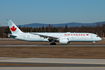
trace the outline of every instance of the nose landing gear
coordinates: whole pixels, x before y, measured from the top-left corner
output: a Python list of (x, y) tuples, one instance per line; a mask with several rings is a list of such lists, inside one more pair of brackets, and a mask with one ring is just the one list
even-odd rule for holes
[(93, 41), (93, 46), (95, 43), (95, 41)]

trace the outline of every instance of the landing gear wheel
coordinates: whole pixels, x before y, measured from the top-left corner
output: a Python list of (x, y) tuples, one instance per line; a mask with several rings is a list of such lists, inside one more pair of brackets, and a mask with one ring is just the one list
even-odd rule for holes
[(56, 43), (50, 43), (50, 45), (56, 45)]
[(94, 41), (92, 45), (96, 44), (95, 43), (95, 41)]

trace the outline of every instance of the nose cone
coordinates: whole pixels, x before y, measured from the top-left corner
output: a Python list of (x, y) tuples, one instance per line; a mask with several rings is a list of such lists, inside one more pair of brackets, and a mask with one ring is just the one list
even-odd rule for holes
[(99, 41), (101, 41), (103, 39), (99, 37)]

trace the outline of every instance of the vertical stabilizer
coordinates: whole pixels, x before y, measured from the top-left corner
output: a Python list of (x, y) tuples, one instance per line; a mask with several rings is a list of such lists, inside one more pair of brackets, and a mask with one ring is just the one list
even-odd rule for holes
[(7, 22), (9, 26), (10, 30), (12, 34), (23, 33), (11, 20), (7, 19)]

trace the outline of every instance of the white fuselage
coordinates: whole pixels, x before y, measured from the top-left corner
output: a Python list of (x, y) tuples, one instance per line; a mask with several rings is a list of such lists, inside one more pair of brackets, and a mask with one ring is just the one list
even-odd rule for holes
[(48, 38), (40, 37), (39, 35), (35, 35), (35, 34), (39, 34), (47, 36), (59, 37), (58, 38), (57, 40), (59, 41), (59, 38), (66, 38), (70, 41), (68, 42), (93, 42), (102, 40), (98, 35), (91, 33), (38, 33), (34, 32), (36, 33), (25, 33), (17, 34), (14, 36), (18, 36), (14, 38), (16, 39), (28, 41), (44, 41), (49, 42)]

